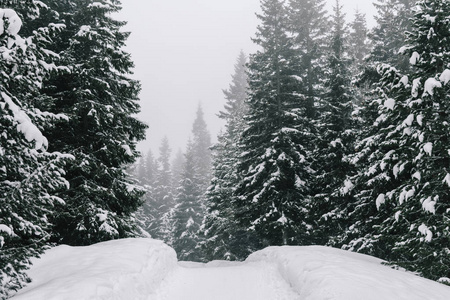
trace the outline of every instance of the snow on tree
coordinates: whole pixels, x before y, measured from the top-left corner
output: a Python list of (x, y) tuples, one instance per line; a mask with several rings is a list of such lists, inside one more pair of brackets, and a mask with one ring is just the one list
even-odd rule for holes
[(295, 51), (295, 58), (290, 62), (297, 71), (296, 75), (302, 84), (302, 90), (298, 92), (301, 92), (305, 98), (306, 104), (308, 118), (314, 118), (316, 113), (316, 108), (319, 104), (323, 93), (323, 75), (326, 63), (325, 54), (328, 48), (327, 41), (327, 33), (329, 29), (329, 24), (324, 8), (325, 4), (325, 0), (290, 0), (288, 6), (288, 12), (287, 16), (288, 20), (287, 29), (292, 37)]
[(248, 249), (243, 245), (247, 244), (245, 232), (239, 228), (234, 216), (234, 209), (233, 205), (234, 201), (233, 195), (235, 188), (239, 181), (236, 166), (239, 161), (239, 152), (238, 143), (244, 123), (243, 116), (246, 111), (247, 81), (246, 55), (241, 51), (235, 65), (235, 72), (232, 76), (232, 82), (227, 90), (223, 91), (225, 96), (226, 102), (224, 110), (219, 113), (219, 117), (226, 121), (225, 130), (218, 135), (218, 142), (212, 147), (213, 163), (213, 177), (206, 196), (206, 203), (207, 211), (202, 230), (205, 235), (205, 239), (202, 249), (207, 260), (222, 259), (230, 260), (243, 259), (249, 254)]
[(49, 108), (50, 112), (67, 114), (68, 118), (59, 122), (56, 128), (48, 128), (48, 138), (54, 142), (50, 144), (49, 150), (72, 154), (76, 159), (69, 165), (66, 177), (70, 183), (70, 189), (57, 194), (67, 202), (51, 220), (55, 224), (52, 238), (54, 242), (75, 245), (85, 245), (104, 240), (135, 235), (135, 224), (133, 214), (141, 204), (142, 191), (128, 180), (125, 170), (139, 155), (135, 149), (136, 143), (144, 138), (145, 125), (133, 117), (139, 112), (138, 95), (140, 87), (138, 82), (129, 78), (133, 64), (128, 53), (124, 52), (123, 48), (129, 33), (122, 31), (124, 22), (114, 20), (112, 14), (120, 10), (119, 1), (100, 0), (95, 2), (84, 0), (69, 0), (67, 1), (53, 1), (47, 5), (57, 12), (45, 15), (49, 22), (65, 23), (65, 27), (57, 38), (53, 39), (50, 50), (56, 55), (60, 64), (67, 66), (67, 72), (52, 73), (45, 82), (41, 91), (53, 99)]
[(371, 253), (435, 280), (450, 277), (449, 223), (449, 171), (450, 153), (448, 149), (449, 132), (448, 128), (450, 56), (450, 2), (443, 0), (426, 0), (418, 2), (418, 9), (413, 20), (413, 26), (406, 45), (400, 49), (412, 65), (411, 70), (404, 73), (388, 65), (380, 65), (379, 69), (382, 79), (378, 92), (379, 97), (371, 104), (378, 109), (378, 116), (373, 124), (374, 128), (359, 144), (360, 154), (355, 157), (361, 168), (352, 214), (354, 222), (346, 234), (347, 242), (346, 248), (362, 252)]
[(245, 117), (246, 125), (240, 139), (241, 151), (238, 173), (241, 180), (235, 193), (238, 198), (236, 202), (236, 215), (241, 225), (260, 241), (259, 247), (266, 245), (297, 244), (307, 243), (309, 225), (305, 221), (307, 215), (310, 169), (306, 150), (304, 144), (311, 140), (307, 118), (308, 102), (306, 97), (298, 92), (302, 86), (296, 68), (292, 63), (295, 53), (292, 41), (288, 36), (287, 9), (282, 0), (263, 0), (261, 4), (262, 14), (257, 15), (260, 21), (254, 42), (262, 49), (251, 56), (249, 67), (249, 88), (248, 111)]
[[(28, 19), (22, 20), (14, 10), (9, 8), (0, 8), (0, 99), (0, 125), (1, 129), (0, 140), (0, 298), (4, 299), (24, 285), (29, 279), (24, 272), (30, 265), (30, 258), (41, 254), (49, 242), (52, 226), (49, 220), (55, 214), (55, 207), (61, 207), (66, 204), (63, 199), (54, 195), (55, 192), (65, 190), (69, 184), (64, 178), (65, 173), (64, 164), (72, 156), (56, 152), (47, 151), (49, 144), (43, 129), (53, 125), (55, 120), (68, 118), (66, 116), (53, 114), (38, 108), (45, 107), (46, 98), (39, 93), (43, 78), (48, 75), (49, 69), (58, 70), (44, 47), (57, 32), (59, 25), (53, 24), (37, 29), (30, 35), (24, 38), (18, 34), (22, 26)], [(39, 17), (39, 10), (35, 2), (29, 2), (28, 13), (35, 18)]]
[[(409, 69), (408, 60), (398, 52), (406, 39), (406, 33), (411, 30), (411, 23), (410, 19), (413, 15), (413, 10), (416, 0), (379, 0), (373, 4), (377, 10), (375, 17), (377, 24), (369, 34), (373, 47), (367, 59), (366, 74), (369, 80), (375, 81), (380, 80), (376, 70), (378, 63), (387, 63), (400, 70), (405, 71)], [(371, 75), (375, 77), (370, 79)]]
[(157, 162), (155, 159), (151, 150), (149, 150), (146, 155), (141, 157), (136, 167), (136, 175), (138, 184), (142, 186), (145, 191), (145, 195), (143, 196), (144, 202), (137, 212), (137, 219), (141, 222), (141, 226), (146, 232), (150, 233), (150, 229), (157, 223), (156, 219), (155, 190), (155, 184), (157, 172)]
[(193, 155), (194, 163), (196, 167), (196, 171), (198, 176), (199, 176), (201, 187), (202, 192), (205, 193), (210, 181), (212, 169), (211, 168), (211, 141), (210, 134), (203, 116), (204, 114), (201, 105), (199, 105), (196, 113), (196, 117), (193, 124), (192, 131), (193, 141), (192, 139)]
[(203, 111), (200, 105), (197, 110), (192, 129), (193, 140), (188, 142), (184, 164), (183, 171), (175, 199), (175, 206), (173, 210), (169, 212), (167, 218), (172, 227), (172, 236), (171, 234), (172, 245), (182, 260), (191, 260), (200, 261), (202, 257), (199, 245), (202, 239), (200, 232), (200, 228), (205, 214), (205, 194), (211, 175), (210, 136), (205, 122), (203, 118)]
[(148, 228), (148, 232), (155, 238), (162, 238), (161, 233), (162, 228), (161, 224), (165, 214), (167, 214), (174, 205), (174, 197), (172, 187), (172, 176), (170, 163), (171, 151), (167, 137), (164, 137), (161, 142), (161, 145), (159, 149), (158, 166), (156, 173), (153, 196), (153, 201), (147, 204), (152, 212), (153, 220), (152, 224)]
[(181, 149), (178, 149), (171, 164), (172, 182), (172, 186), (173, 194), (175, 194), (175, 192), (182, 177), (183, 167), (185, 163), (185, 157)]
[(355, 12), (353, 21), (350, 24), (351, 29), (348, 38), (348, 51), (351, 58), (353, 60), (350, 69), (353, 78), (354, 77), (363, 71), (366, 56), (370, 53), (371, 47), (370, 41), (368, 37), (368, 31), (366, 20), (366, 15), (362, 13), (357, 9)]
[(328, 70), (325, 81), (326, 92), (322, 100), (323, 104), (319, 109), (320, 121), (317, 129), (320, 134), (317, 140), (318, 149), (314, 153), (315, 157), (313, 167), (316, 171), (314, 181), (315, 195), (313, 204), (318, 225), (314, 233), (317, 238), (316, 243), (325, 244), (334, 236), (345, 228), (347, 215), (346, 210), (350, 195), (350, 190), (353, 185), (349, 178), (356, 170), (349, 160), (349, 155), (353, 153), (355, 134), (353, 127), (352, 111), (353, 95), (349, 70), (350, 62), (347, 49), (348, 34), (345, 22), (345, 17), (340, 2), (336, 0), (333, 18), (331, 23), (332, 27), (330, 33), (330, 53), (328, 59)]
[(202, 189), (201, 180), (195, 163), (194, 156), (195, 151), (193, 143), (189, 140), (185, 156), (185, 162), (178, 192), (175, 198), (176, 204), (171, 214), (172, 232), (172, 246), (177, 253), (179, 260), (196, 261), (201, 261), (202, 258), (197, 247), (199, 240), (199, 232), (204, 213), (201, 198), (203, 193)]

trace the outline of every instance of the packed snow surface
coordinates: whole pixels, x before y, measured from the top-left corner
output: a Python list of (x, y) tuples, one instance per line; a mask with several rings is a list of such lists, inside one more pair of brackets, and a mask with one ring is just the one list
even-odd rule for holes
[(402, 271), (394, 270), (381, 264), (381, 260), (368, 256), (331, 248), (317, 246), (295, 247), (270, 247), (254, 253), (244, 262), (234, 262), (216, 261), (205, 264), (185, 262), (177, 262), (174, 250), (159, 241), (148, 239), (126, 239), (106, 242), (86, 247), (59, 246), (47, 251), (41, 259), (35, 259), (29, 274), (34, 281), (12, 298), (18, 300), (95, 300), (223, 300), (278, 300), (381, 300), (450, 300), (450, 287)]

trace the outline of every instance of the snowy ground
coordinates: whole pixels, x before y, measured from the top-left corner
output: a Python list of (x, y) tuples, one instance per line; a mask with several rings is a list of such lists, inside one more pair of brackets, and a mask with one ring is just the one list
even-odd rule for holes
[(175, 251), (161, 242), (149, 239), (125, 239), (101, 243), (87, 247), (76, 247), (60, 246), (48, 251), (41, 259), (37, 259), (29, 273), (33, 280), (31, 284), (16, 295), (13, 299), (46, 300), (141, 300), (267, 300), (373, 300), (450, 300), (450, 287), (433, 282), (402, 271), (393, 270), (381, 264), (381, 260), (372, 257), (324, 247), (270, 247), (252, 254), (245, 262), (235, 263), (216, 261), (206, 264), (177, 262)]

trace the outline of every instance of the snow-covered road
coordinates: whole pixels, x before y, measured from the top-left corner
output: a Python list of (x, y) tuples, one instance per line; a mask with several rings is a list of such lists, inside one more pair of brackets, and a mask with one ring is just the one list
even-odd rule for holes
[(157, 294), (160, 300), (178, 300), (182, 299), (209, 300), (247, 300), (251, 299), (266, 300), (296, 300), (300, 298), (291, 288), (281, 276), (273, 265), (262, 262), (243, 262), (245, 263), (228, 264), (224, 263), (212, 264), (182, 264), (171, 275), (166, 278)]
[[(423, 300), (450, 300), (450, 287), (401, 271), (395, 270), (383, 265), (381, 260), (369, 256), (326, 247), (314, 246), (269, 247), (251, 254), (244, 262), (215, 261), (205, 264), (186, 262), (178, 262), (175, 251), (160, 241), (149, 239), (125, 239), (105, 242), (85, 247), (59, 246), (49, 250), (39, 259), (33, 259), (34, 264), (28, 273), (34, 281), (12, 298), (16, 300), (242, 300)], [(447, 277), (442, 280), (450, 282)]]

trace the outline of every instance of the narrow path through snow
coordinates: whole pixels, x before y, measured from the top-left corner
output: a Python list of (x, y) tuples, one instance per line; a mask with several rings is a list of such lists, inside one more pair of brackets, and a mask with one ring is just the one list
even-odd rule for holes
[(179, 267), (173, 271), (171, 275), (166, 278), (158, 292), (158, 300), (254, 300), (298, 300), (299, 297), (281, 276), (274, 265), (262, 262), (241, 262), (243, 263), (223, 264), (216, 266), (208, 264), (186, 264), (180, 263)]

